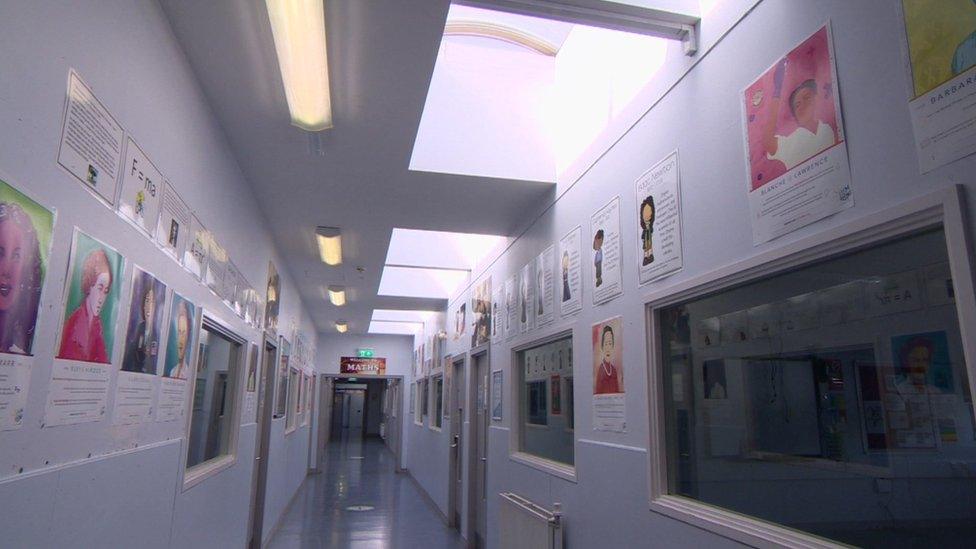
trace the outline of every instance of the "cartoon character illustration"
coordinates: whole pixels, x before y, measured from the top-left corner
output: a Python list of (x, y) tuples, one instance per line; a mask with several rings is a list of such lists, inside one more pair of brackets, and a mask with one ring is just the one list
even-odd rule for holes
[(536, 284), (537, 304), (537, 315), (541, 317), (545, 314), (544, 307), (544, 272), (540, 264), (537, 270)]
[(602, 285), (602, 267), (603, 255), (602, 248), (604, 241), (604, 232), (602, 228), (596, 231), (593, 242), (595, 274), (595, 286), (598, 287)]
[(136, 196), (135, 213), (140, 219), (144, 217), (145, 199), (145, 194), (144, 190), (138, 190)]
[(569, 301), (572, 297), (569, 282), (569, 271), (570, 259), (568, 251), (564, 251), (561, 261), (561, 267), (563, 286), (562, 302)]
[(653, 245), (653, 227), (656, 216), (656, 209), (653, 196), (647, 196), (642, 202), (639, 208), (640, 225), (642, 230), (641, 235), (643, 254), (642, 265), (647, 266), (654, 262)]
[[(954, 52), (951, 63), (952, 76), (957, 76), (976, 64), (976, 30), (958, 44)], [(972, 1), (976, 5), (976, 0)]]

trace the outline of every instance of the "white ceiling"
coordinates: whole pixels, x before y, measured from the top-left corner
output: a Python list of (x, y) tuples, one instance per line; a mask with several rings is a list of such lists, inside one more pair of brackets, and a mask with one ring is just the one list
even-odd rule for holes
[[(350, 333), (366, 332), (373, 308), (439, 310), (446, 306), (445, 300), (376, 296), (393, 227), (508, 235), (514, 234), (539, 202), (552, 200), (552, 184), (410, 171), (408, 165), (449, 6), (448, 0), (326, 0), (326, 15), (335, 128), (321, 133), (320, 155), (313, 154), (308, 134), (290, 125), (264, 0), (159, 0), (266, 217), (274, 238), (309, 312), (320, 331), (332, 331), (335, 319), (348, 319)], [(314, 230), (321, 225), (342, 228), (344, 265), (328, 268), (319, 259)], [(329, 285), (346, 285), (348, 305), (338, 309), (327, 302), (324, 289)]]

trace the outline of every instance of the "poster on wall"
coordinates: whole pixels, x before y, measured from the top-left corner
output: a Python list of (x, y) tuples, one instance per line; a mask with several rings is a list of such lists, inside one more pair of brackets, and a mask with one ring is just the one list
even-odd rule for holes
[(198, 280), (202, 280), (205, 269), (208, 245), (209, 233), (196, 216), (191, 213), (187, 246), (183, 256), (183, 263), (185, 268)]
[(516, 279), (514, 275), (505, 281), (505, 330), (506, 338), (510, 339), (516, 335), (518, 326), (517, 317), (517, 302)]
[(133, 267), (131, 296), (121, 371), (156, 375), (159, 353), (166, 286), (154, 276), (138, 267)]
[(190, 226), (191, 213), (189, 208), (168, 181), (164, 183), (164, 187), (156, 231), (156, 240), (163, 250), (178, 262), (183, 262)]
[(208, 239), (208, 246), (206, 268), (203, 278), (206, 286), (219, 298), (223, 299), (225, 292), (225, 287), (228, 267), (229, 263), (227, 253), (225, 249), (216, 239), (211, 232)]
[(118, 202), (118, 210), (121, 215), (143, 231), (152, 237), (156, 228), (163, 194), (163, 176), (141, 148), (130, 136), (126, 138), (125, 161), (123, 165)]
[(243, 424), (249, 424), (256, 421), (255, 410), (256, 409), (257, 387), (259, 377), (258, 366), (258, 362), (259, 348), (255, 343), (251, 343), (248, 358), (248, 366), (245, 380), (244, 407), (241, 420)]
[(128, 319), (121, 368), (116, 381), (113, 416), (113, 425), (130, 424), (148, 422), (152, 416), (153, 397), (157, 392), (156, 376), (158, 363), (166, 287), (162, 282), (138, 267), (133, 267)]
[(62, 124), (62, 131), (57, 162), (86, 186), (89, 190), (109, 204), (114, 204), (119, 173), (121, 167), (124, 130), (72, 68), (69, 72), (67, 94)]
[(553, 283), (554, 256), (555, 252), (554, 246), (550, 246), (536, 258), (535, 267), (535, 293), (537, 325), (541, 327), (552, 322), (554, 318)]
[(279, 359), (277, 391), (275, 403), (275, 411), (274, 418), (285, 417), (287, 406), (287, 400), (289, 381), (289, 367), (291, 351), (289, 342), (282, 336), (280, 339), (279, 351), (280, 355)]
[(621, 273), (622, 261), (620, 231), (620, 200), (618, 195), (590, 217), (590, 240), (592, 244), (591, 265), (591, 290), (594, 305), (608, 302), (622, 293), (622, 282)]
[(518, 310), (519, 333), (525, 333), (535, 328), (535, 316), (536, 308), (534, 307), (535, 269), (534, 261), (531, 261), (523, 267), (519, 273)]
[(0, 180), (0, 247), (6, 252), (0, 270), (0, 291), (0, 309), (0, 431), (19, 429), (23, 424), (34, 357), (34, 341), (43, 285), (48, 270), (55, 214), (4, 181)]
[(626, 432), (625, 396), (623, 361), (622, 317), (618, 316), (592, 326), (593, 372), (593, 394), (592, 409), (594, 430)]
[(636, 219), (637, 249), (639, 283), (644, 284), (654, 281), (680, 270), (682, 265), (680, 186), (678, 152), (675, 151), (638, 178), (636, 182), (636, 198), (638, 206)]
[(562, 316), (572, 315), (582, 309), (582, 278), (581, 274), (582, 266), (581, 260), (582, 254), (582, 227), (578, 226), (560, 239), (558, 248), (561, 279), (559, 294), (560, 312)]
[(495, 421), (501, 421), (503, 418), (503, 370), (497, 370), (492, 372), (491, 393), (491, 419)]
[(45, 412), (44, 426), (62, 425), (100, 420), (105, 415), (108, 390), (112, 371), (111, 360), (115, 346), (115, 328), (118, 319), (124, 259), (117, 251), (76, 228), (73, 235), (64, 299), (63, 322), (60, 332), (60, 341), (53, 366)]
[(748, 176), (748, 194), (755, 245), (761, 244), (853, 206), (850, 172), (839, 99), (830, 27), (825, 25), (777, 61), (742, 92)]
[(497, 287), (493, 289), (491, 303), (491, 342), (498, 343), (502, 340), (504, 332), (504, 326), (503, 324), (505, 315), (503, 312), (503, 287)]
[(461, 341), (467, 333), (468, 315), (468, 305), (466, 296), (462, 296), (455, 302), (453, 310), (453, 334), (452, 339), (455, 341)]
[(156, 411), (156, 420), (161, 422), (177, 420), (185, 415), (185, 394), (191, 367), (192, 350), (194, 349), (197, 312), (195, 305), (179, 294), (173, 291), (170, 309), (168, 336), (163, 368), (163, 376), (158, 391)]
[(970, 0), (900, 0), (900, 5), (904, 23), (904, 48), (907, 52), (906, 67), (909, 80), (909, 109), (914, 131), (915, 143), (921, 174), (976, 152), (976, 134), (969, 129), (976, 123), (976, 95), (972, 92), (976, 81), (976, 5)]
[(280, 292), (280, 279), (276, 268), (273, 262), (269, 261), (268, 268), (267, 290), (265, 303), (264, 324), (264, 329), (272, 335), (277, 335)]
[(472, 324), (471, 347), (476, 347), (489, 343), (491, 332), (492, 306), (491, 299), (492, 284), (491, 277), (489, 276), (474, 286), (474, 290), (471, 301), (472, 313)]

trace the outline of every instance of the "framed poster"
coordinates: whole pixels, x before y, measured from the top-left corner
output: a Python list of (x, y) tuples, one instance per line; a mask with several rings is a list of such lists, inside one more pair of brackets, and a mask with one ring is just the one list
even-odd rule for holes
[(560, 239), (558, 249), (558, 259), (560, 267), (561, 283), (558, 289), (560, 314), (565, 317), (581, 310), (582, 306), (582, 226), (577, 226)]
[(639, 284), (646, 284), (680, 270), (682, 266), (681, 216), (678, 154), (676, 150), (638, 178), (636, 182), (636, 199), (638, 205), (636, 219), (637, 249)]
[(591, 277), (590, 282), (594, 305), (602, 304), (613, 299), (622, 293), (622, 261), (620, 231), (620, 199), (618, 195), (594, 213), (590, 219), (590, 229), (589, 238), (592, 243), (591, 268)]
[(780, 58), (741, 93), (749, 185), (747, 187), (755, 245), (766, 242), (850, 207), (854, 204), (830, 29), (829, 24), (822, 27)]
[(501, 421), (503, 418), (503, 370), (497, 370), (492, 372), (491, 393), (491, 419), (495, 421)]

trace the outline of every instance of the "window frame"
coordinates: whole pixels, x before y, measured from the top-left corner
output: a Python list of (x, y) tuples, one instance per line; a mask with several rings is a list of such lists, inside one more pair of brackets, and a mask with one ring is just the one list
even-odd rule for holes
[[(285, 356), (288, 356), (288, 368), (291, 368), (291, 343), (282, 335), (278, 337), (275, 365), (275, 387), (272, 414), (272, 421), (285, 419), (287, 426), (288, 408), (288, 392), (290, 384), (289, 379), (290, 369), (286, 373), (283, 384), (279, 374), (281, 366), (281, 362)], [(279, 399), (284, 401), (284, 413), (279, 415), (278, 410)], [(279, 394), (284, 391), (284, 395)], [(285, 352), (287, 347), (287, 355)]]
[[(290, 354), (289, 359), (287, 382), (287, 388), (285, 400), (286, 406), (285, 417), (285, 434), (286, 436), (294, 432), (299, 427), (299, 414), (298, 414), (300, 386), (303, 381), (303, 371), (299, 368), (290, 364)], [(293, 372), (296, 375), (293, 384), (292, 376)], [(294, 387), (296, 390), (289, 390)]]
[(423, 426), (423, 420), (424, 414), (421, 409), (421, 384), (424, 379), (417, 379), (412, 385), (412, 389), (414, 397), (413, 418), (413, 423), (418, 426)]
[[(443, 420), (444, 403), (443, 399), (444, 383), (444, 375), (443, 372), (431, 375), (428, 379), (430, 383), (428, 399), (430, 409), (428, 415), (431, 419), (427, 427), (433, 431), (442, 432)], [(437, 395), (440, 395), (441, 403), (441, 409), (438, 413), (436, 403)], [(441, 391), (433, 391), (431, 387), (436, 388), (438, 379), (441, 383)]]
[[(548, 474), (574, 483), (578, 482), (575, 459), (578, 454), (579, 441), (575, 431), (563, 430), (573, 436), (573, 448), (574, 464), (570, 465), (523, 451), (521, 443), (522, 434), (527, 430), (545, 428), (545, 426), (528, 423), (527, 418), (523, 416), (523, 404), (521, 396), (521, 389), (524, 382), (524, 372), (518, 361), (518, 353), (568, 338), (571, 345), (575, 346), (574, 322), (571, 321), (554, 326), (543, 332), (541, 336), (530, 341), (512, 346), (510, 352), (510, 370), (512, 377), (508, 388), (513, 410), (510, 422), (509, 439), (509, 459)], [(573, 378), (576, 375), (574, 361)]]
[[(201, 309), (195, 330), (196, 337), (193, 361), (192, 382), (188, 380), (187, 411), (183, 435), (185, 441), (181, 455), (183, 475), (182, 491), (186, 491), (215, 475), (237, 464), (241, 417), (243, 410), (243, 394), (245, 390), (248, 348), (248, 340), (239, 335), (228, 325)], [(199, 359), (199, 342), (203, 329), (208, 329), (238, 346), (237, 371), (231, 382), (232, 411), (228, 423), (230, 430), (228, 434), (227, 452), (193, 466), (187, 467), (187, 453), (193, 416), (192, 401), (196, 384), (196, 370)]]
[(664, 372), (659, 311), (668, 307), (739, 286), (932, 229), (940, 228), (944, 231), (965, 362), (971, 391), (976, 395), (976, 293), (973, 280), (974, 255), (965, 214), (963, 189), (959, 184), (923, 195), (889, 208), (831, 228), (666, 288), (645, 294), (643, 300), (647, 343), (649, 444), (648, 448), (649, 510), (656, 512), (746, 544), (764, 546), (835, 548), (845, 545), (768, 521), (681, 496), (668, 494), (668, 482)]

